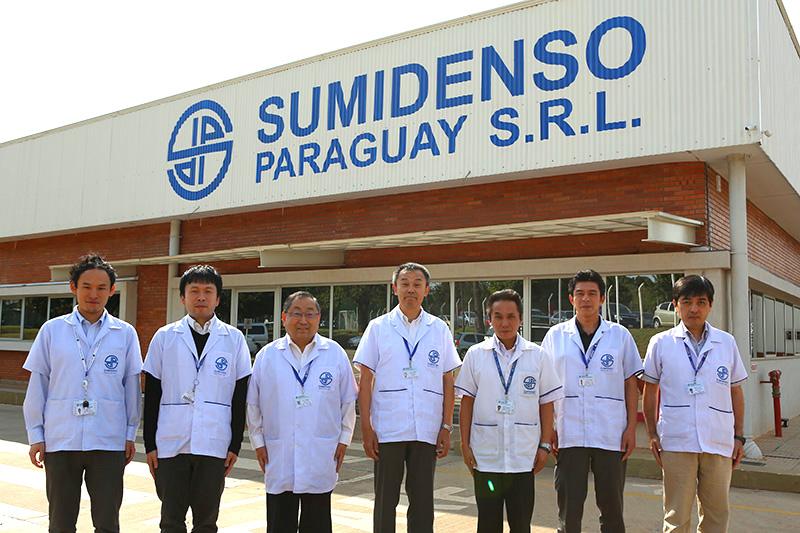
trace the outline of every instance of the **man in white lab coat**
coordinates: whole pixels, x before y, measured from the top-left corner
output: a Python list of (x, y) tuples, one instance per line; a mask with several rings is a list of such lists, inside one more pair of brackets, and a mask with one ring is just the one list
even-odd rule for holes
[(430, 289), (430, 274), (425, 267), (416, 263), (405, 263), (395, 270), (392, 277), (392, 288), (400, 303), (394, 309), (370, 322), (357, 349), (354, 359), (361, 372), (359, 399), (363, 445), (367, 455), (374, 460), (375, 481), (374, 532), (379, 533), (394, 533), (395, 518), (404, 472), (406, 476), (406, 492), (409, 500), (407, 529), (409, 533), (431, 533), (433, 529), (433, 485), (436, 459), (445, 457), (449, 451), (454, 405), (453, 371), (461, 365), (449, 327), (444, 321), (422, 310), (422, 303)]
[(550, 328), (542, 343), (542, 348), (553, 356), (557, 371), (564, 384), (564, 398), (555, 403), (557, 433), (555, 441), (557, 457), (555, 481), (559, 511), (559, 533), (581, 533), (589, 471), (593, 473), (597, 506), (600, 511), (600, 530), (604, 533), (624, 533), (623, 507), (626, 460), (635, 448), (638, 401), (638, 377), (642, 372), (642, 362), (631, 333), (624, 326), (601, 319), (600, 309), (605, 299), (605, 281), (595, 270), (584, 270), (576, 274), (569, 282), (569, 300), (575, 309), (575, 318)]
[(115, 289), (116, 273), (110, 264), (95, 253), (80, 258), (70, 271), (70, 288), (78, 303), (71, 314), (48, 320), (39, 331), (23, 367), (31, 373), (23, 409), (30, 445), (30, 459), (34, 465), (45, 470), (51, 532), (75, 532), (79, 510), (83, 476), (91, 502), (91, 515), (97, 532), (119, 532), (119, 510), (122, 502), (124, 466), (134, 457), (136, 432), (139, 422), (140, 376), (142, 362), (137, 333), (132, 326), (110, 315), (104, 307)]
[(265, 478), (267, 497), (267, 532), (272, 533), (328, 533), (332, 532), (331, 495), (354, 431), (357, 389), (351, 364), (344, 350), (336, 343), (318, 334), (320, 322), (320, 305), (313, 295), (303, 290), (288, 296), (283, 305), (282, 319), (287, 335), (263, 347), (257, 354), (249, 386), (247, 415), (250, 440)]
[(188, 507), (192, 508), (193, 532), (215, 532), (224, 479), (234, 467), (241, 447), (245, 422), (247, 384), (251, 371), (250, 357), (245, 338), (239, 330), (219, 320), (214, 312), (220, 301), (222, 278), (212, 266), (198, 264), (185, 271), (180, 280), (181, 301), (188, 312), (183, 318), (159, 329), (151, 341), (144, 365), (145, 379), (144, 438), (148, 466), (155, 481), (157, 493), (162, 502), (160, 527), (162, 532), (186, 532), (185, 520)]
[(518, 332), (522, 319), (522, 299), (516, 291), (506, 289), (490, 294), (486, 304), (494, 335), (471, 347), (467, 353), (455, 385), (462, 397), (460, 413), (461, 446), (463, 459), (473, 477), (478, 516), (477, 533), (498, 533), (503, 531), (503, 515), (504, 507), (511, 533), (529, 533), (534, 506), (535, 490), (535, 475), (543, 469), (552, 445), (553, 429), (553, 403), (563, 397), (563, 386), (555, 370), (551, 356), (534, 343), (523, 339)]
[(673, 302), (682, 322), (674, 328), (655, 335), (650, 341), (645, 360), (643, 378), (645, 382), (643, 408), (650, 440), (650, 449), (663, 471), (664, 532), (688, 533), (691, 525), (691, 513), (696, 495), (699, 509), (698, 531), (706, 533), (722, 533), (728, 530), (729, 508), (728, 496), (732, 472), (742, 459), (745, 440), (743, 435), (744, 395), (741, 385), (748, 377), (734, 338), (729, 334), (711, 326), (707, 321), (713, 305), (714, 288), (709, 280), (699, 275), (689, 275), (679, 279), (673, 286)]

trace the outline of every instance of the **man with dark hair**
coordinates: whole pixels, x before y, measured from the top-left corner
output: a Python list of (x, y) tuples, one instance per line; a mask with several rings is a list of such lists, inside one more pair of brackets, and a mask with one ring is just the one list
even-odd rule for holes
[[(249, 435), (265, 480), (267, 495), (267, 532), (272, 533), (314, 533), (328, 533), (332, 531), (331, 496), (355, 427), (355, 404), (357, 389), (351, 364), (346, 353), (338, 344), (319, 334), (320, 307), (316, 298), (308, 292), (299, 291), (287, 296), (283, 306), (282, 321), (287, 332), (285, 336), (265, 346), (257, 354), (248, 393), (248, 419)], [(298, 524), (298, 507), (301, 515)]]
[(433, 484), (436, 459), (445, 457), (449, 451), (454, 405), (453, 372), (460, 364), (449, 327), (442, 320), (422, 310), (422, 303), (430, 289), (430, 274), (425, 267), (416, 263), (405, 263), (395, 270), (392, 277), (392, 288), (399, 301), (397, 308), (369, 322), (355, 355), (354, 363), (359, 365), (361, 373), (359, 400), (363, 445), (367, 455), (375, 461), (375, 481), (374, 532), (379, 533), (394, 533), (395, 517), (403, 477), (406, 470), (406, 491), (409, 501), (407, 516), (409, 533), (429, 533), (433, 531)]
[(145, 378), (144, 442), (151, 474), (155, 481), (157, 493), (162, 502), (160, 527), (163, 532), (185, 532), (186, 511), (192, 507), (194, 532), (215, 531), (225, 476), (232, 470), (240, 450), (245, 422), (247, 383), (251, 370), (250, 357), (245, 338), (239, 330), (219, 320), (214, 313), (220, 301), (222, 278), (213, 267), (206, 265), (189, 267), (180, 280), (181, 301), (188, 314), (180, 320), (159, 329), (151, 340), (144, 366)]
[(136, 330), (129, 324), (110, 315), (104, 307), (114, 292), (116, 275), (112, 266), (96, 253), (81, 257), (70, 269), (70, 289), (78, 302), (72, 313), (49, 320), (40, 329), (23, 367), (31, 373), (23, 409), (30, 445), (29, 457), (32, 463), (46, 472), (46, 491), (49, 504), (50, 531), (75, 531), (80, 505), (81, 486), (84, 475), (91, 502), (92, 520), (96, 531), (119, 532), (119, 514), (123, 493), (123, 470), (136, 453), (134, 443), (139, 422), (140, 377), (142, 361)]
[(687, 275), (676, 281), (673, 287), (673, 302), (682, 322), (675, 327), (656, 335), (650, 340), (644, 366), (644, 389), (643, 408), (652, 452), (663, 473), (664, 531), (689, 532), (692, 508), (696, 495), (699, 509), (698, 531), (713, 532), (727, 532), (729, 513), (728, 496), (732, 472), (742, 459), (745, 440), (743, 435), (744, 397), (741, 385), (748, 377), (734, 338), (729, 334), (711, 326), (707, 321), (712, 309), (714, 288), (709, 280), (700, 275)]
[(564, 384), (564, 398), (556, 402), (555, 411), (556, 427), (555, 450), (556, 454), (555, 483), (559, 513), (559, 532), (578, 533), (582, 530), (582, 519), (587, 490), (589, 470), (593, 473), (597, 505), (600, 511), (600, 528), (603, 533), (624, 532), (623, 506), (626, 460), (634, 450), (638, 403), (638, 377), (642, 372), (642, 362), (632, 335), (624, 326), (601, 319), (600, 309), (605, 299), (605, 284), (601, 275), (592, 269), (577, 272), (569, 282), (569, 300), (575, 310), (574, 318), (550, 328), (542, 343), (542, 348), (553, 356), (557, 371)]
[(473, 476), (478, 515), (478, 533), (502, 532), (504, 505), (511, 533), (529, 533), (534, 506), (535, 475), (543, 469), (551, 447), (553, 428), (553, 402), (563, 397), (563, 388), (554, 369), (551, 356), (534, 343), (524, 340), (518, 332), (522, 319), (522, 302), (519, 294), (509, 288), (492, 293), (486, 304), (495, 335), (469, 348), (455, 386), (462, 397), (460, 413), (461, 446), (463, 459)]

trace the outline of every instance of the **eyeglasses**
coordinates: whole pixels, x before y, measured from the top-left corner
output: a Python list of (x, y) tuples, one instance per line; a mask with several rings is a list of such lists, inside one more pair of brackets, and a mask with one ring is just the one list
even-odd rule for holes
[(294, 311), (296, 312), (291, 312), (287, 313), (288, 317), (295, 320), (301, 320), (299, 319), (304, 318), (309, 321), (314, 319), (321, 314), (318, 312), (309, 312), (303, 313)]

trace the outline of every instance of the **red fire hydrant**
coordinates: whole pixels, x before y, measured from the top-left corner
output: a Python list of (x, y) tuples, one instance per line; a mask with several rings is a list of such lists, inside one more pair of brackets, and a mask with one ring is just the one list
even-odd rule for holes
[(780, 384), (781, 370), (773, 370), (768, 373), (769, 379), (768, 381), (760, 381), (760, 383), (771, 384), (772, 386), (772, 392), (774, 412), (775, 437), (782, 437), (782, 423), (780, 399), (781, 395), (780, 388)]

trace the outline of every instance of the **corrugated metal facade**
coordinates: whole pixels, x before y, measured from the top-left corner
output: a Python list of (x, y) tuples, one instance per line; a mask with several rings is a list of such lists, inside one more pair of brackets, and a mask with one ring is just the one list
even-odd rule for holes
[[(405, 188), (422, 188), (453, 183), (477, 183), (490, 176), (522, 172), (528, 173), (633, 158), (755, 143), (744, 127), (758, 123), (757, 6), (752, 0), (606, 0), (563, 0), (524, 7), (476, 20), (457, 21), (444, 28), (408, 36), (246, 80), (239, 80), (204, 92), (0, 146), (0, 178), (5, 195), (0, 217), (0, 238), (223, 211), (357, 194), (381, 194)], [(199, 200), (186, 200), (170, 187), (166, 172), (182, 161), (167, 161), (168, 146), (178, 118), (192, 105), (203, 100), (218, 102), (230, 118), (233, 130), (216, 140), (232, 141), (230, 167), (216, 190)], [(392, 72), (395, 67), (420, 64), (428, 76), (428, 94), (423, 106), (412, 114), (390, 118)], [(333, 130), (328, 130), (328, 84), (340, 81), (346, 105), (355, 78), (365, 74), (365, 121), (359, 124), (357, 111), (349, 126), (344, 128), (337, 113)], [(492, 97), (482, 101), (482, 51), (491, 45), (513, 74), (516, 41), (521, 40), (521, 94), (513, 96), (494, 71), (489, 72)], [(603, 24), (618, 17), (642, 25), (645, 41), (644, 55), (631, 72), (613, 79), (601, 79), (590, 59), (592, 33), (607, 74), (624, 65), (637, 49), (631, 31), (616, 26), (603, 35)], [(313, 87), (320, 87), (318, 128), (307, 136), (293, 135), (289, 124), (292, 92), (298, 92), (298, 126), (310, 124)], [(259, 108), (273, 95), (281, 98), (285, 106), (270, 105), (262, 110), (282, 116), (286, 126), (282, 136), (271, 144), (259, 141), (259, 129), (267, 135), (276, 129), (263, 121)], [(444, 94), (451, 99), (470, 95), (473, 102), (437, 109), (437, 71), (453, 77)], [(572, 106), (566, 121), (575, 133), (568, 136), (555, 122), (545, 126), (550, 138), (543, 140), (543, 105), (555, 116)], [(398, 105), (409, 105), (419, 95), (414, 73), (402, 74)], [(562, 88), (543, 90), (533, 78), (539, 72), (558, 85), (574, 60), (577, 65), (577, 78)], [(404, 156), (392, 164), (381, 159), (383, 136), (392, 156), (404, 131), (407, 143)], [(224, 151), (205, 155), (207, 185), (224, 161)], [(496, 147), (490, 136), (507, 139), (506, 123), (519, 125), (519, 139), (510, 146)], [(194, 146), (189, 118), (176, 137), (176, 147)], [(551, 41), (546, 47), (552, 65), (536, 59), (536, 42), (549, 33)], [(601, 132), (601, 99), (606, 108), (605, 125), (621, 120), (625, 127)], [(776, 110), (791, 96), (783, 79), (784, 88), (775, 88)], [(776, 146), (787, 166), (799, 165), (796, 147), (791, 155)], [(380, 86), (378, 71), (383, 73), (383, 106), (376, 106), (376, 86)], [(358, 167), (353, 157), (367, 160), (374, 146), (376, 162)], [(460, 132), (450, 140), (446, 132), (464, 116)], [(271, 168), (259, 174), (256, 167), (269, 161), (267, 150), (274, 158)], [(301, 158), (312, 154), (320, 172)], [(336, 162), (337, 140), (345, 163)], [(284, 150), (291, 159), (295, 176), (288, 169)], [(800, 64), (795, 57), (792, 63), (798, 73)]]

